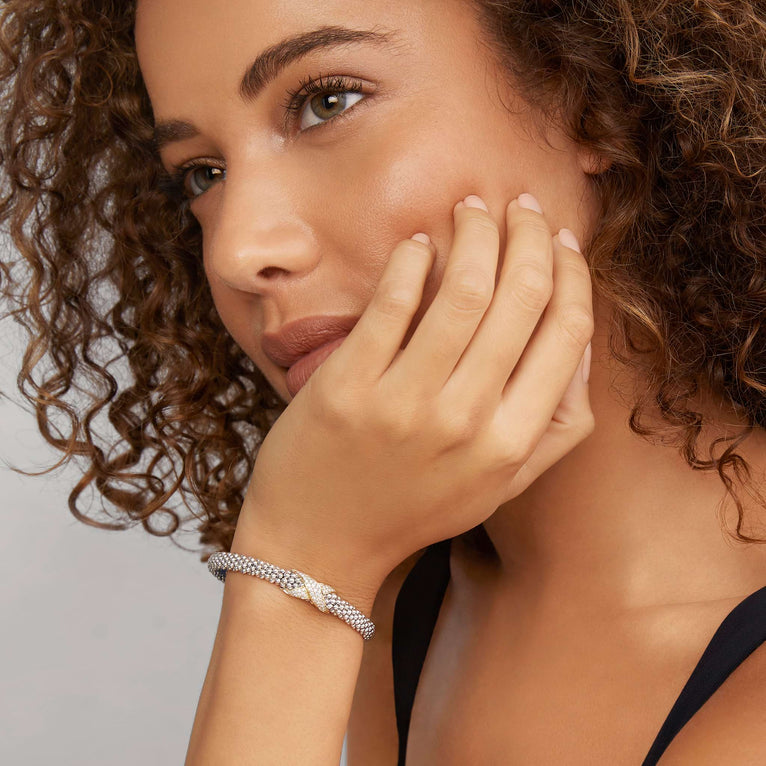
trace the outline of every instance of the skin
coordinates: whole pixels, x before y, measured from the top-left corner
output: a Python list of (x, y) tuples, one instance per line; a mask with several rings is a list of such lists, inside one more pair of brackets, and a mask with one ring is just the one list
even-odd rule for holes
[[(226, 170), (226, 184), (214, 183), (190, 207), (202, 225), (205, 269), (218, 310), (227, 329), (288, 403), (284, 372), (261, 352), (260, 336), (302, 316), (364, 313), (394, 245), (416, 232), (428, 233), (438, 253), (405, 345), (438, 291), (454, 235), (453, 206), (469, 193), (481, 196), (500, 229), (500, 270), (506, 242), (505, 205), (524, 191), (538, 198), (551, 234), (566, 226), (585, 244), (596, 219), (590, 175), (600, 169), (598, 159), (580, 152), (555, 125), (544, 126), (521, 100), (485, 49), (475, 44), (479, 33), (466, 2), (431, 0), (417, 3), (364, 1), (141, 0), (136, 21), (137, 52), (157, 120), (186, 119), (199, 127), (200, 135), (165, 147), (161, 158), (168, 168), (198, 157)], [(672, 445), (652, 444), (629, 431), (630, 394), (641, 382), (611, 359), (607, 345), (610, 311), (594, 297), (595, 330), (589, 392), (596, 431), (484, 522), (497, 558), (479, 558), (458, 543), (453, 545), (452, 578), (418, 691), (413, 719), (424, 723), (411, 731), (410, 751), (417, 764), (441, 747), (455, 759), (467, 742), (517, 742), (519, 762), (551, 762), (567, 751), (570, 763), (639, 762), (714, 629), (737, 602), (766, 583), (766, 547), (737, 545), (723, 534), (717, 510), (726, 492), (717, 474), (691, 470)], [(362, 44), (313, 53), (287, 67), (253, 103), (245, 104), (236, 93), (240, 77), (256, 54), (286, 36), (340, 22), (354, 29), (386, 28), (400, 34), (400, 44), (388, 48)], [(285, 91), (316, 75), (350, 74), (366, 83), (366, 98), (347, 109), (347, 117), (310, 131), (282, 127)], [(716, 421), (704, 429), (700, 443), (738, 430), (733, 412), (702, 395), (696, 403)], [(758, 430), (738, 449), (750, 462), (756, 482), (766, 475), (766, 434)], [(762, 508), (745, 502), (751, 525), (745, 531), (766, 537)], [(737, 689), (751, 706), (754, 681), (744, 664)], [(487, 707), (500, 713), (479, 718), (468, 703), (478, 690)], [(712, 717), (722, 723), (736, 708), (736, 701)], [(723, 518), (731, 525), (736, 516), (729, 500)], [(655, 684), (645, 684), (647, 668), (654, 670)], [(692, 747), (700, 747), (701, 732), (692, 736)]]

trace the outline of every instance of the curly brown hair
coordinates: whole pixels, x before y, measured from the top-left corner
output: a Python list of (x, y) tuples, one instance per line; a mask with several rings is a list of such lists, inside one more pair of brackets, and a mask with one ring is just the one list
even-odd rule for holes
[[(201, 264), (201, 232), (194, 217), (170, 195), (154, 143), (152, 110), (137, 63), (133, 33), (135, 3), (128, 0), (6, 0), (0, 16), (0, 103), (2, 110), (0, 224), (6, 224), (20, 259), (0, 263), (0, 287), (14, 317), (31, 336), (17, 384), (35, 409), (41, 434), (68, 459), (84, 457), (87, 469), (69, 496), (69, 509), (81, 521), (105, 529), (124, 529), (139, 522), (152, 534), (171, 536), (183, 522), (170, 503), (180, 497), (197, 521), (205, 562), (213, 550), (228, 550), (260, 443), (286, 405), (226, 331), (214, 307)], [(766, 11), (746, 0), (473, 0), (489, 49), (500, 58), (513, 83), (542, 114), (562, 118), (571, 138), (603, 158), (606, 169), (592, 177), (602, 213), (586, 249), (595, 289), (615, 307), (608, 345), (616, 359), (640, 372), (648, 387), (636, 395), (628, 425), (637, 435), (654, 435), (640, 419), (649, 407), (660, 412), (690, 468), (717, 471), (738, 509), (737, 539), (761, 542), (742, 533), (744, 511), (733, 482), (751, 479), (747, 462), (734, 450), (754, 428), (766, 428), (766, 182)], [(689, 402), (702, 389), (730, 405), (747, 426), (718, 457), (697, 457), (697, 443), (704, 420)], [(110, 523), (89, 517), (77, 507), (84, 491), (93, 485), (119, 513)], [(107, 414), (112, 431), (96, 421)]]

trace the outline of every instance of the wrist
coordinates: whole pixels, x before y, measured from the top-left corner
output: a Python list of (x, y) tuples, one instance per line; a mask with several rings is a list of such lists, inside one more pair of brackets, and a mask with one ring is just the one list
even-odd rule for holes
[(295, 529), (275, 529), (264, 520), (260, 520), (255, 514), (241, 514), (232, 543), (230, 551), (266, 561), (287, 570), (299, 570), (319, 582), (331, 586), (340, 597), (369, 617), (378, 592), (386, 575), (375, 572), (374, 568), (350, 551), (312, 539), (303, 539)]

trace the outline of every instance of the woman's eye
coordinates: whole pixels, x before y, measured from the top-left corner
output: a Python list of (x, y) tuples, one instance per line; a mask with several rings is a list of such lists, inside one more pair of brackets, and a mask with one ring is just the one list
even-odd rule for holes
[[(367, 96), (359, 90), (360, 86), (352, 82), (346, 82), (343, 78), (332, 79), (326, 84), (320, 80), (309, 80), (306, 86), (314, 93), (291, 94), (291, 98), (286, 107), (292, 112), (297, 114), (301, 131), (327, 123)], [(226, 170), (198, 161), (181, 168), (173, 175), (171, 190), (189, 202), (201, 196), (219, 181), (225, 179)]]
[(183, 183), (186, 196), (192, 199), (196, 198), (202, 194), (218, 181), (224, 178), (226, 171), (220, 168), (208, 165), (196, 165), (186, 169), (184, 173)]
[(301, 111), (299, 128), (303, 130), (325, 122), (340, 114), (365, 97), (362, 93), (351, 91), (341, 91), (316, 94), (307, 99)]

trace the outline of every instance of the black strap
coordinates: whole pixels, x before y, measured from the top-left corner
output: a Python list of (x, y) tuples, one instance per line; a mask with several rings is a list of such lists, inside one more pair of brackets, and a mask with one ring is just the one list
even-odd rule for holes
[(449, 561), (451, 538), (429, 546), (415, 564), (400, 588), (394, 608), (392, 652), (396, 720), (399, 739), (398, 766), (404, 766), (407, 741), (411, 714), (419, 678), (450, 576)]
[(766, 586), (746, 598), (732, 610), (721, 624), (708, 645), (661, 728), (642, 766), (654, 766), (675, 736), (739, 665), (766, 640)]
[[(412, 708), (419, 678), (449, 579), (449, 552), (451, 539), (431, 546), (416, 563), (401, 587), (394, 610), (392, 653), (396, 718), (399, 737), (398, 766), (405, 766), (405, 755)], [(659, 731), (641, 766), (655, 766), (675, 736), (742, 662), (766, 641), (766, 586), (741, 601), (726, 617), (713, 636)]]

